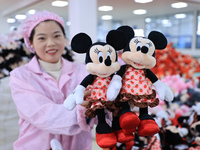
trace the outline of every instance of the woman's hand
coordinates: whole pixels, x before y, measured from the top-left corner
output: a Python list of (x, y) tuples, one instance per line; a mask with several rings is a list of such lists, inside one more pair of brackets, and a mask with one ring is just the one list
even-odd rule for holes
[(84, 92), (84, 100), (82, 104), (80, 105), (86, 107), (89, 103), (90, 102), (86, 100), (86, 98), (91, 96), (91, 90), (90, 92), (89, 87), (87, 87)]

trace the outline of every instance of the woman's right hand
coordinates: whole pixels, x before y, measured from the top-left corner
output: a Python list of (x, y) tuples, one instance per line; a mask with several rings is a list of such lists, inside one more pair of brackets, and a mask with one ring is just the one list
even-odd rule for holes
[(86, 100), (86, 98), (91, 96), (91, 92), (89, 88), (90, 87), (87, 87), (84, 92), (84, 100), (82, 104), (80, 105), (85, 107), (88, 106), (89, 102), (90, 101)]

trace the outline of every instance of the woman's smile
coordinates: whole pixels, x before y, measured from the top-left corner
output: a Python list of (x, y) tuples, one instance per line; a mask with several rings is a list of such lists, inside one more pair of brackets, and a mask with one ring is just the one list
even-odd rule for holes
[(47, 53), (51, 55), (55, 55), (58, 50), (56, 49), (49, 49), (51, 50), (47, 50)]

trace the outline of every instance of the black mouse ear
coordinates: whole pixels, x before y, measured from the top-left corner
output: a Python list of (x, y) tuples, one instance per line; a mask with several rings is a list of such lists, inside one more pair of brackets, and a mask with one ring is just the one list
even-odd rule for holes
[(126, 26), (121, 26), (116, 30), (122, 31), (126, 36), (127, 40), (128, 40), (134, 37), (135, 35), (134, 31), (130, 26), (124, 25)]
[(72, 38), (71, 43), (72, 50), (78, 53), (86, 53), (89, 48), (92, 44), (92, 41), (90, 37), (85, 33), (80, 33), (76, 35)]
[(124, 33), (120, 31), (116, 30), (113, 30), (109, 31), (109, 32), (106, 37), (106, 42), (112, 46), (116, 51), (119, 50), (123, 49), (126, 45), (127, 43), (127, 39)]
[(156, 31), (151, 31), (148, 36), (148, 40), (149, 38), (154, 44), (156, 49), (161, 50), (166, 48), (167, 44), (167, 40), (165, 36), (160, 32)]

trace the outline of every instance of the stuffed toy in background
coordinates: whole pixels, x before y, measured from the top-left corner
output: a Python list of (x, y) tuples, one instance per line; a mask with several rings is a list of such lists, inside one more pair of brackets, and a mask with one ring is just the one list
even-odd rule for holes
[(170, 76), (166, 76), (160, 80), (165, 83), (171, 88), (174, 93), (175, 97), (176, 96), (182, 93), (182, 91), (187, 90), (189, 88), (195, 87), (194, 86), (192, 82), (193, 81), (188, 81), (187, 83), (185, 78), (180, 76), (181, 75), (172, 75)]
[[(157, 92), (161, 100), (172, 101), (173, 99), (173, 94), (169, 87), (164, 83), (159, 80), (156, 76), (150, 69), (154, 67), (156, 63), (155, 54), (156, 49), (160, 50), (164, 49), (167, 45), (167, 40), (163, 34), (157, 31), (153, 31), (149, 34), (147, 38), (143, 37), (135, 37), (134, 32), (132, 28), (128, 26), (121, 26), (116, 30), (122, 32), (126, 35), (127, 39), (127, 44), (123, 51), (122, 58), (125, 63), (117, 73), (118, 77), (116, 81), (114, 77), (108, 87), (107, 96), (109, 100), (115, 99), (118, 94), (117, 92), (116, 85), (122, 82), (122, 87), (120, 92), (118, 98), (121, 103), (122, 109), (120, 119), (120, 125), (125, 134), (128, 135), (136, 131), (137, 127), (139, 136), (151, 136), (159, 132), (159, 128), (152, 116), (148, 114), (148, 106), (153, 107), (157, 106), (159, 103), (159, 99), (155, 97)], [(139, 116), (132, 112), (131, 113), (129, 104), (133, 106), (139, 107)]]
[(161, 79), (166, 76), (175, 75), (181, 75), (179, 76), (184, 77), (187, 79), (191, 79), (193, 78), (195, 73), (198, 72), (199, 72), (197, 68), (200, 66), (198, 60), (187, 54), (183, 54), (175, 49), (173, 46), (173, 43), (169, 43), (167, 46), (167, 48), (165, 50), (159, 51), (156, 53), (156, 57), (157, 62), (154, 68), (152, 68), (152, 71), (156, 74), (159, 79)]
[[(72, 50), (78, 53), (86, 53), (86, 57), (85, 61), (87, 70), (90, 74), (84, 78), (80, 84), (75, 89), (67, 98), (64, 103), (65, 109), (71, 110), (78, 104), (83, 104), (84, 92), (87, 87), (91, 92), (91, 96), (87, 99), (89, 103), (86, 107), (86, 117), (92, 118), (97, 115), (98, 123), (96, 129), (96, 140), (98, 145), (102, 148), (110, 148), (116, 146), (117, 142), (124, 143), (128, 142), (134, 139), (134, 135), (125, 136), (122, 131), (119, 124), (119, 117), (113, 115), (112, 128), (107, 124), (105, 118), (105, 108), (111, 112), (115, 111), (121, 107), (116, 108), (115, 102), (111, 101), (108, 101), (106, 94), (108, 85), (113, 77), (115, 79), (114, 73), (120, 69), (120, 65), (117, 60), (117, 50), (121, 50), (126, 44), (126, 39), (125, 35), (121, 32), (115, 30), (111, 30), (107, 35), (106, 39), (106, 43), (104, 42), (97, 42), (92, 44), (92, 40), (88, 35), (84, 33), (80, 33), (76, 35), (72, 38), (71, 44)], [(116, 37), (121, 40), (115, 40)], [(118, 86), (118, 91), (120, 90), (120, 86)]]
[(194, 123), (190, 126), (190, 131), (195, 138), (194, 140), (197, 147), (198, 146), (200, 149), (200, 121), (198, 121)]
[(10, 75), (10, 71), (11, 71), (17, 67), (18, 67), (25, 64), (29, 62), (33, 55), (31, 55), (28, 53), (25, 52), (27, 51), (23, 45), (24, 45), (24, 43), (23, 39), (18, 39), (20, 40), (14, 40), (10, 42), (8, 42), (5, 46), (1, 46), (0, 44), (0, 79)]
[(172, 146), (175, 149), (176, 146), (180, 146), (181, 144), (181, 146), (186, 148), (187, 150), (188, 148), (187, 142), (184, 139), (188, 133), (188, 129), (187, 128), (183, 128), (176, 126), (167, 126), (164, 133), (164, 141), (166, 142), (162, 143), (163, 149), (168, 149)]
[[(142, 137), (138, 136), (137, 132), (135, 135), (135, 141), (134, 141), (135, 143), (133, 147), (132, 146), (132, 150), (161, 150), (161, 144), (159, 140), (155, 134), (154, 136)], [(129, 150), (131, 150), (130, 148)]]

